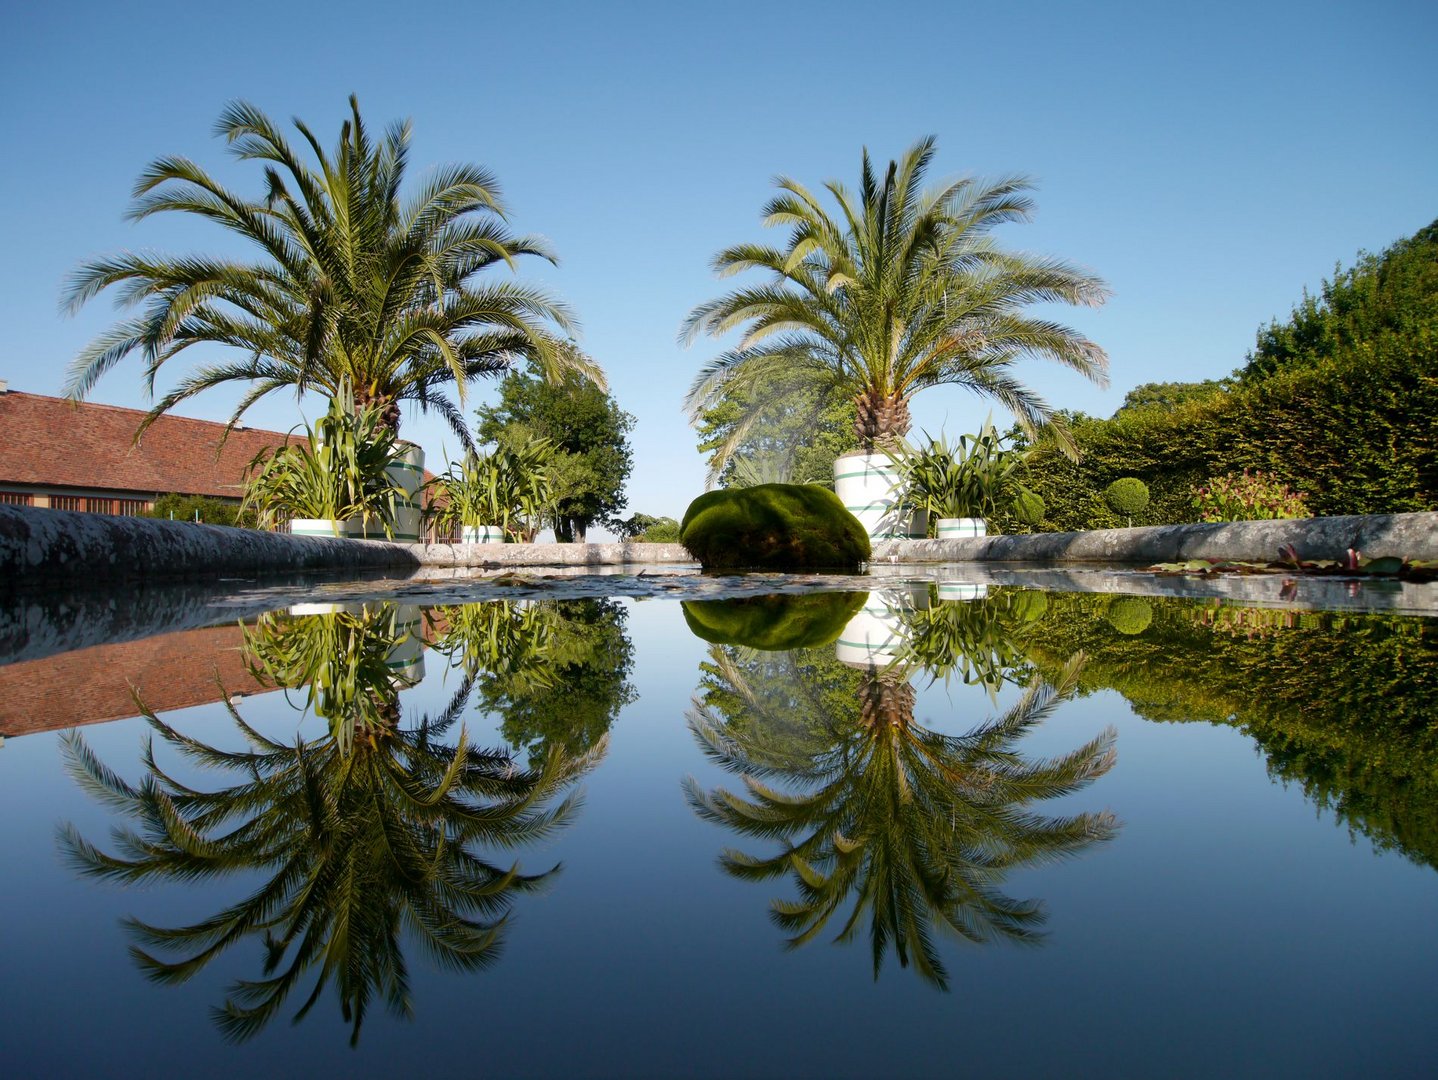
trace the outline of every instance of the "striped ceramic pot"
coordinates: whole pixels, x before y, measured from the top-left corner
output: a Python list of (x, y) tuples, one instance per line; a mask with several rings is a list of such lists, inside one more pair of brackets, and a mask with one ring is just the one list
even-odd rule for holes
[(983, 537), (987, 535), (986, 522), (981, 518), (938, 518), (935, 535), (940, 539), (953, 539)]
[(292, 518), (289, 523), (289, 531), (291, 535), (302, 536), (343, 537), (347, 535), (347, 522), (342, 520), (326, 519)]
[(834, 463), (835, 492), (846, 509), (858, 519), (871, 539), (923, 539), (927, 534), (927, 514), (901, 505), (897, 498), (901, 477), (897, 464), (888, 454), (859, 452), (840, 456)]
[(894, 588), (870, 592), (863, 607), (846, 625), (835, 644), (836, 658), (847, 666), (862, 668), (882, 668), (901, 656), (906, 648), (910, 632), (904, 616), (906, 611), (927, 608), (929, 601), (928, 585), (902, 585)]
[(420, 491), (424, 481), (424, 466), (425, 456), (422, 448), (412, 443), (400, 443), (400, 455), (386, 469), (386, 473), (404, 493), (396, 499), (396, 516), (393, 540), (400, 543), (419, 543), (422, 538), (422, 510)]
[(504, 540), (503, 530), (498, 525), (480, 525), (478, 526), (462, 526), (461, 531), (461, 543), (468, 544), (502, 544)]

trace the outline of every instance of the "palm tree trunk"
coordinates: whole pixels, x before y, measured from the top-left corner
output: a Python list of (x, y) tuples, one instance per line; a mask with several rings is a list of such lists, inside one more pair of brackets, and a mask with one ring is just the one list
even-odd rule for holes
[(357, 388), (355, 392), (355, 406), (357, 411), (363, 411), (366, 407), (381, 406), (380, 423), (397, 436), (400, 428), (401, 412), (399, 402), (392, 398), (387, 398), (372, 394), (365, 390)]
[(868, 388), (856, 395), (854, 399), (856, 414), (854, 427), (857, 438), (866, 449), (871, 450), (896, 442), (909, 432), (911, 424), (910, 413), (906, 397), (898, 392), (886, 394), (875, 388)]

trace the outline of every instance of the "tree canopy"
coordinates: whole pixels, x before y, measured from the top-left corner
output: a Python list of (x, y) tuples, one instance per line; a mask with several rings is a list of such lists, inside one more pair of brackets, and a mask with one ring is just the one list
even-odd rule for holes
[(481, 441), (521, 444), (534, 437), (548, 438), (555, 450), (549, 469), (554, 500), (551, 523), (560, 542), (583, 541), (589, 527), (595, 523), (619, 526), (618, 512), (626, 506), (625, 484), (633, 468), (633, 452), (627, 437), (635, 422), (633, 416), (619, 408), (612, 395), (584, 378), (568, 377), (555, 384), (515, 372), (505, 377), (500, 388), (500, 402), (477, 410), (477, 430)]
[[(775, 182), (780, 192), (764, 209), (765, 225), (791, 229), (784, 248), (748, 243), (722, 250), (712, 264), (722, 276), (760, 269), (773, 276), (765, 283), (742, 287), (695, 308), (684, 323), (683, 341), (744, 328), (739, 344), (708, 363), (694, 380), (686, 404), (696, 417), (739, 388), (753, 392), (775, 376), (839, 388), (855, 402), (855, 435), (867, 447), (900, 438), (909, 431), (909, 398), (929, 386), (958, 385), (1005, 405), (1031, 431), (1051, 421), (1053, 409), (1012, 373), (1015, 362), (1028, 356), (1054, 361), (1100, 383), (1106, 382), (1107, 359), (1101, 348), (1072, 329), (1025, 312), (1032, 303), (1099, 305), (1108, 291), (1094, 275), (1058, 260), (1005, 252), (992, 239), (997, 225), (1027, 219), (1032, 209), (1028, 180), (1018, 176), (985, 183), (967, 177), (924, 191), (923, 183), (935, 152), (935, 140), (926, 137), (880, 174), (864, 151), (858, 193), (833, 180), (825, 184), (836, 211), (798, 181), (783, 176)], [(715, 453), (720, 462), (732, 452), (745, 430), (741, 423)], [(749, 416), (766, 404), (756, 394)]]
[(482, 272), (530, 256), (555, 261), (543, 240), (510, 232), (496, 177), (478, 165), (442, 166), (407, 196), (403, 194), (412, 126), (397, 122), (375, 139), (351, 95), (350, 114), (328, 154), (304, 121), (293, 122), (304, 142), (299, 152), (266, 114), (244, 101), (228, 104), (215, 126), (235, 158), (260, 163), (262, 186), (257, 198), (231, 191), (189, 158), (168, 155), (152, 162), (135, 183), (131, 220), (176, 213), (204, 218), (246, 241), (255, 252), (250, 260), (204, 255), (169, 256), (130, 252), (96, 258), (79, 268), (66, 287), (66, 306), (73, 311), (109, 288), (123, 308), (138, 309), (88, 345), (70, 366), (67, 392), (82, 399), (105, 373), (132, 353), (141, 355), (150, 392), (163, 365), (195, 345), (238, 355), (199, 366), (155, 405), (145, 425), (180, 402), (219, 384), (249, 384), (230, 422), (234, 423), (258, 399), (277, 390), (317, 391), (333, 399), (347, 383), (359, 408), (375, 404), (395, 430), (405, 400), (441, 414), (468, 445), (462, 413), (446, 389), (454, 385), (461, 406), (470, 380), (504, 373), (524, 361), (551, 378), (576, 370), (602, 381), (598, 370), (576, 351), (563, 349), (557, 334), (572, 331), (571, 313), (542, 290), (511, 281), (480, 282)]

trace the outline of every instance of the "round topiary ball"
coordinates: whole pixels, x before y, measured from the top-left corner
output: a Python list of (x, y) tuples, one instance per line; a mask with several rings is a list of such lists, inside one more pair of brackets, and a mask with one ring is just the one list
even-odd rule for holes
[(1150, 497), (1148, 488), (1144, 482), (1134, 477), (1125, 477), (1116, 480), (1105, 489), (1104, 497), (1109, 506), (1117, 513), (1129, 516), (1139, 513), (1148, 505)]
[(1106, 614), (1107, 622), (1120, 633), (1131, 636), (1141, 634), (1151, 623), (1153, 615), (1152, 606), (1144, 599), (1133, 597), (1123, 597), (1113, 601)]
[(1020, 523), (1031, 527), (1039, 525), (1043, 520), (1046, 510), (1045, 502), (1041, 495), (1031, 491), (1026, 490), (1019, 493), (1015, 498), (1012, 505), (1012, 514)]
[(871, 556), (870, 539), (860, 522), (843, 505), (833, 492), (817, 485), (767, 484), (743, 488), (715, 490), (692, 501), (681, 523), (680, 540), (706, 569), (733, 569), (746, 568), (772, 570), (828, 569), (855, 570)]

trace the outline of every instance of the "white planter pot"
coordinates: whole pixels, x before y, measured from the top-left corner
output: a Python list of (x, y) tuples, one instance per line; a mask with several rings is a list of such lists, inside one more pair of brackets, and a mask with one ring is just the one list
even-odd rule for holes
[(936, 533), (938, 539), (950, 539), (983, 537), (987, 535), (986, 521), (981, 518), (939, 518), (937, 522)]
[(288, 613), (293, 617), (332, 615), (345, 612), (359, 614), (363, 609), (363, 605), (355, 603), (300, 603), (289, 606)]
[(871, 592), (863, 607), (846, 625), (835, 645), (837, 660), (849, 666), (863, 668), (882, 668), (901, 655), (907, 643), (909, 632), (902, 615), (906, 611), (928, 607), (929, 594), (926, 584)]
[(401, 443), (402, 453), (394, 463), (387, 467), (386, 472), (397, 485), (403, 489), (404, 495), (397, 498), (393, 541), (400, 543), (419, 543), (422, 539), (422, 520), (423, 516), (420, 493), (424, 480), (424, 451), (418, 445), (411, 443)]
[(468, 544), (502, 544), (504, 540), (503, 530), (497, 525), (481, 525), (479, 526), (462, 526), (461, 531), (461, 543)]
[(927, 513), (899, 506), (896, 495), (901, 477), (897, 465), (889, 455), (882, 453), (853, 453), (836, 458), (834, 465), (835, 491), (841, 502), (860, 522), (872, 539), (923, 539), (927, 533)]
[(422, 615), (420, 609), (413, 605), (400, 605), (397, 609), (397, 615), (395, 627), (399, 638), (386, 656), (386, 664), (393, 676), (401, 685), (412, 686), (423, 680), (424, 674), (424, 643), (422, 635)]
[(304, 536), (343, 537), (347, 535), (347, 522), (334, 519), (324, 519), (294, 518), (289, 521), (290, 535)]
[(986, 584), (982, 584), (953, 581), (940, 581), (937, 586), (939, 599), (943, 601), (969, 601), (986, 598), (988, 594), (988, 588)]

